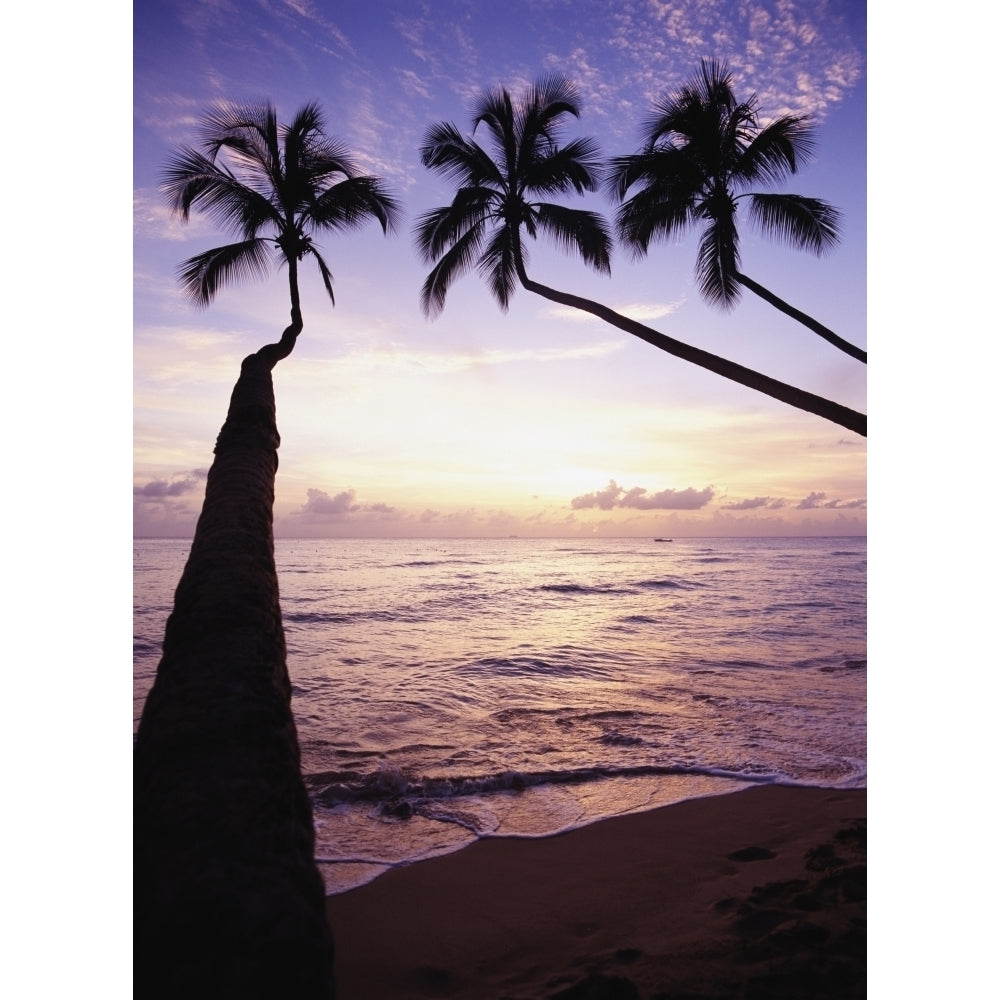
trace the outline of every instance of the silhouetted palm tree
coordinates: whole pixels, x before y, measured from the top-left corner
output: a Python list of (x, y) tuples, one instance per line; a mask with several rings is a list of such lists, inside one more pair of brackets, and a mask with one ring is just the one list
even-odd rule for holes
[(517, 103), (503, 87), (482, 94), (473, 112), (473, 133), (481, 123), (489, 134), (491, 153), (460, 133), (452, 123), (439, 123), (428, 130), (420, 151), (423, 164), (458, 182), (460, 187), (451, 205), (428, 212), (417, 221), (417, 245), (427, 262), (437, 261), (422, 287), (421, 302), (425, 313), (434, 317), (442, 310), (449, 285), (472, 265), (477, 266), (501, 308), (505, 312), (527, 258), (521, 239), (522, 228), (534, 239), (541, 230), (562, 245), (574, 249), (594, 269), (610, 274), (611, 237), (603, 218), (594, 213), (531, 198), (571, 192), (581, 193), (598, 189), (600, 160), (596, 141), (588, 137), (574, 140), (564, 147), (557, 145), (565, 115), (578, 116), (576, 88), (560, 78), (549, 78), (531, 86)]
[(201, 127), (201, 150), (183, 146), (167, 166), (163, 188), (174, 211), (186, 221), (192, 209), (199, 209), (240, 240), (193, 256), (179, 267), (181, 284), (198, 305), (208, 305), (225, 283), (266, 275), (270, 263), (287, 265), (294, 333), (284, 332), (288, 355), (301, 328), (297, 262), (310, 255), (315, 261), (330, 299), (334, 303), (332, 272), (313, 241), (313, 232), (351, 230), (376, 219), (386, 233), (394, 228), (400, 208), (377, 178), (360, 174), (346, 148), (325, 134), (325, 120), (316, 103), (303, 105), (289, 126), (280, 125), (272, 105), (249, 106), (225, 104), (207, 115)]
[[(516, 101), (502, 86), (481, 95), (473, 109), (472, 136), (463, 136), (455, 125), (442, 122), (429, 128), (420, 149), (422, 164), (456, 182), (459, 187), (450, 205), (427, 212), (416, 221), (415, 242), (424, 260), (434, 265), (420, 290), (424, 313), (432, 318), (442, 311), (450, 284), (473, 267), (480, 272), (504, 312), (518, 282), (528, 291), (587, 312), (675, 356), (864, 435), (867, 421), (864, 415), (664, 335), (589, 299), (552, 289), (528, 278), (522, 230), (534, 239), (540, 232), (550, 236), (561, 246), (574, 250), (596, 271), (610, 273), (611, 238), (601, 215), (535, 199), (570, 192), (597, 191), (601, 179), (598, 149), (594, 139), (584, 138), (559, 146), (566, 116), (580, 117), (577, 89), (560, 78), (549, 78), (530, 86)], [(473, 137), (481, 124), (489, 136), (489, 150), (482, 148)]]
[(314, 257), (332, 301), (332, 275), (312, 241), (313, 230), (347, 230), (374, 218), (388, 232), (397, 214), (396, 204), (375, 178), (358, 176), (347, 154), (326, 136), (318, 107), (302, 107), (290, 126), (279, 125), (273, 108), (225, 106), (206, 116), (201, 152), (183, 147), (169, 165), (164, 188), (173, 208), (186, 219), (191, 209), (202, 209), (240, 241), (197, 255), (181, 266), (181, 282), (197, 303), (207, 304), (225, 282), (263, 274), (271, 260), (288, 265), (292, 321), (279, 340), (244, 359), (208, 477), (203, 507), (165, 632), (163, 654), (136, 733), (134, 768), (135, 995), (145, 997), (332, 997), (333, 945), (325, 913), (325, 893), (315, 864), (312, 809), (301, 775), (274, 558), (273, 503), (278, 444), (272, 376), (273, 365), (290, 353), (302, 328), (296, 265), (306, 254)]
[(741, 272), (737, 218), (739, 202), (744, 201), (749, 219), (765, 234), (820, 255), (839, 241), (840, 219), (838, 210), (821, 200), (794, 194), (748, 191), (754, 185), (770, 186), (786, 179), (811, 157), (815, 145), (812, 121), (805, 115), (784, 115), (762, 127), (756, 94), (739, 103), (734, 94), (731, 74), (723, 63), (703, 60), (700, 75), (658, 102), (643, 128), (644, 146), (638, 154), (613, 159), (610, 188), (616, 199), (623, 202), (616, 219), (620, 238), (638, 254), (645, 254), (652, 240), (671, 237), (689, 227), (702, 227), (695, 272), (701, 292), (709, 302), (727, 310), (736, 304), (743, 286), (851, 356), (866, 363), (867, 354)]

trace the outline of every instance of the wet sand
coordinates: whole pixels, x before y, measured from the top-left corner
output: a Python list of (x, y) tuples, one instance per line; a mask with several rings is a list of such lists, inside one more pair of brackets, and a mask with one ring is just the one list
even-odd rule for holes
[(683, 1000), (835, 997), (844, 1000), (866, 996), (866, 793), (765, 786), (604, 821), (574, 832), (539, 840), (483, 840), (457, 853), (392, 871), (370, 884), (327, 900), (337, 951), (338, 1000), (400, 1000), (448, 997), (457, 1000)]

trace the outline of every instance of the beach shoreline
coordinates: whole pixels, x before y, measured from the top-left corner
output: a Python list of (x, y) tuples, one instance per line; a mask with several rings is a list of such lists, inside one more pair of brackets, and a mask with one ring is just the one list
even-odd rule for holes
[(759, 785), (725, 795), (693, 799), (645, 812), (615, 817), (548, 838), (487, 838), (453, 853), (392, 870), (368, 884), (326, 899), (336, 944), (339, 1000), (398, 1000), (443, 997), (472, 1000), (554, 998), (569, 1000), (754, 997), (865, 997), (866, 988), (866, 791)]

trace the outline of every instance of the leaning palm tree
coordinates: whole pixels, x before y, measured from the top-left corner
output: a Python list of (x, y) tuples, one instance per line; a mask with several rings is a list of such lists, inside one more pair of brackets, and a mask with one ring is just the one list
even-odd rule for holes
[(167, 625), (156, 679), (144, 706), (135, 742), (134, 776), (135, 982), (142, 997), (331, 997), (333, 990), (333, 945), (325, 915), (324, 888), (313, 857), (314, 835), (311, 807), (301, 775), (274, 558), (273, 503), (278, 443), (272, 377), (273, 366), (290, 353), (302, 328), (297, 262), (311, 255), (332, 301), (332, 274), (312, 239), (319, 230), (345, 231), (375, 218), (386, 232), (394, 226), (398, 207), (376, 178), (361, 176), (344, 150), (324, 135), (324, 120), (316, 105), (303, 106), (290, 125), (280, 125), (270, 104), (244, 107), (226, 104), (205, 117), (200, 150), (181, 148), (166, 169), (164, 190), (172, 208), (184, 218), (201, 209), (236, 237), (236, 242), (197, 255), (180, 266), (181, 285), (198, 304), (208, 304), (224, 284), (262, 275), (270, 262), (287, 264), (292, 318), (280, 339), (245, 358), (215, 450), (203, 507)]
[[(450, 285), (473, 267), (480, 272), (501, 309), (506, 311), (517, 284), (549, 300), (588, 312), (672, 355), (864, 435), (867, 418), (862, 414), (667, 336), (591, 300), (547, 287), (528, 276), (523, 234), (535, 239), (542, 233), (575, 252), (597, 272), (610, 273), (611, 235), (600, 214), (541, 200), (552, 195), (595, 191), (600, 187), (601, 173), (597, 143), (591, 138), (576, 139), (564, 145), (559, 144), (567, 116), (580, 117), (577, 89), (562, 78), (550, 77), (532, 85), (515, 100), (502, 86), (481, 95), (473, 109), (471, 135), (463, 135), (453, 123), (438, 123), (427, 130), (420, 152), (423, 164), (459, 185), (451, 204), (424, 213), (416, 222), (415, 241), (422, 258), (433, 266), (421, 289), (421, 305), (426, 316), (433, 318), (443, 310)], [(475, 134), (481, 125), (488, 135), (487, 149), (476, 141)]]
[(644, 255), (654, 239), (667, 239), (690, 227), (702, 226), (695, 271), (701, 293), (709, 303), (730, 310), (745, 287), (852, 357), (866, 363), (867, 353), (783, 300), (742, 272), (736, 212), (742, 201), (750, 221), (765, 234), (821, 256), (839, 242), (840, 218), (838, 210), (820, 199), (791, 194), (748, 190), (753, 186), (779, 184), (811, 157), (815, 144), (813, 125), (808, 115), (785, 115), (761, 126), (756, 94), (741, 102), (735, 98), (732, 75), (724, 63), (703, 60), (700, 75), (657, 102), (643, 129), (644, 146), (637, 154), (613, 159), (609, 186), (614, 197), (622, 203), (616, 219), (620, 237), (639, 255)]

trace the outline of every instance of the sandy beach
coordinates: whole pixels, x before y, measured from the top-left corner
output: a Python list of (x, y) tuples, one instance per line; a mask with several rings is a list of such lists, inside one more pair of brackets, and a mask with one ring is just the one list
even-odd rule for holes
[(567, 834), (537, 840), (486, 840), (457, 853), (392, 871), (368, 885), (328, 899), (328, 914), (336, 936), (339, 1000), (401, 1000), (423, 998), (603, 1000), (724, 998), (863, 997), (866, 993), (866, 792), (768, 786), (673, 805), (651, 812), (607, 820)]

